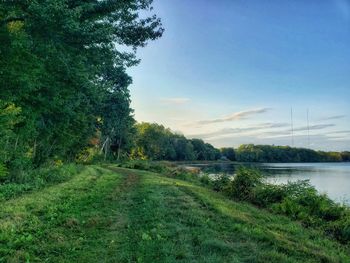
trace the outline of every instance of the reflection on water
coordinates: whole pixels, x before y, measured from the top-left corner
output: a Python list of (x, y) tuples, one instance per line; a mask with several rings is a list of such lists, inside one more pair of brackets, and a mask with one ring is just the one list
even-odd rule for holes
[(350, 163), (267, 163), (263, 164), (251, 163), (210, 163), (206, 164), (191, 164), (187, 166), (200, 168), (203, 172), (211, 174), (219, 174), (224, 173), (232, 176), (235, 173), (239, 166), (254, 168), (259, 169), (266, 177), (268, 182), (275, 183), (285, 183), (289, 181), (304, 180), (310, 180), (310, 183), (316, 187), (321, 193), (327, 193), (334, 201), (350, 203)]

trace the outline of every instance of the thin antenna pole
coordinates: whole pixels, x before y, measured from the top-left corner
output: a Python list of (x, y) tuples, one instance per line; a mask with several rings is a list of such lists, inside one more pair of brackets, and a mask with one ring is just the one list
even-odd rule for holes
[(308, 142), (308, 146), (310, 149), (310, 135), (309, 120), (309, 110), (307, 107), (307, 128)]
[(293, 109), (291, 106), (291, 134), (292, 146), (294, 146), (294, 134), (293, 119)]

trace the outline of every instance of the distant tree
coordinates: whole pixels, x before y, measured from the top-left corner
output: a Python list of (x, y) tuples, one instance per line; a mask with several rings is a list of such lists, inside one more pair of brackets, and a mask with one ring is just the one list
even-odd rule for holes
[(192, 140), (188, 140), (185, 136), (174, 133), (169, 129), (165, 128), (164, 126), (153, 123), (142, 123), (136, 125), (136, 137), (135, 144), (132, 151), (132, 157), (135, 158), (154, 160), (189, 161), (194, 160), (215, 160), (219, 159), (221, 155), (219, 150), (201, 140), (196, 139)]
[(349, 151), (345, 151), (340, 153), (341, 155), (342, 161), (347, 162), (349, 162), (350, 160), (350, 152)]
[(231, 161), (235, 161), (236, 160), (235, 157), (235, 152), (234, 148), (221, 148), (220, 151), (221, 151), (221, 155), (225, 157), (229, 160)]
[(315, 151), (310, 149), (300, 148), (294, 148), (287, 146), (256, 145), (250, 144), (246, 145), (241, 145), (236, 151), (236, 160), (242, 162), (338, 162), (344, 159), (341, 153), (335, 152), (329, 152)]

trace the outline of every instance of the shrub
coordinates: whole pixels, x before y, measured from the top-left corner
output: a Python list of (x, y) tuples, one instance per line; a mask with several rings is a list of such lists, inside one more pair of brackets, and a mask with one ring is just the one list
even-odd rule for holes
[(347, 215), (343, 217), (343, 219), (330, 223), (326, 228), (326, 232), (333, 236), (334, 237), (338, 240), (343, 243), (346, 243), (350, 241), (350, 215), (348, 212)]
[(230, 181), (227, 185), (224, 190), (229, 196), (235, 198), (239, 200), (245, 201), (252, 200), (253, 196), (253, 191), (255, 187), (262, 184), (262, 177), (260, 173), (256, 170), (244, 168), (240, 167), (238, 171), (233, 180)]
[(229, 176), (222, 174), (223, 175), (219, 175), (215, 178), (211, 180), (209, 178), (210, 182), (210, 183), (214, 191), (223, 191), (228, 184), (229, 184), (230, 180)]
[(203, 175), (200, 175), (199, 179), (201, 183), (205, 185), (209, 185), (211, 182), (211, 181), (210, 177), (206, 174), (201, 174)]
[(261, 207), (268, 207), (272, 205), (273, 204), (282, 202), (282, 201), (287, 195), (285, 190), (280, 185), (266, 184), (261, 184), (259, 185), (253, 189), (253, 194), (252, 203)]
[[(280, 211), (294, 218), (301, 220), (305, 220), (304, 216), (305, 217), (312, 217), (326, 221), (334, 221), (340, 219), (343, 213), (344, 208), (330, 199), (327, 195), (323, 194), (320, 195), (314, 187), (310, 185), (309, 181), (298, 181), (293, 183), (289, 183), (281, 187), (286, 196), (281, 202), (279, 206), (275, 206), (275, 210)], [(293, 204), (293, 207), (290, 205)]]

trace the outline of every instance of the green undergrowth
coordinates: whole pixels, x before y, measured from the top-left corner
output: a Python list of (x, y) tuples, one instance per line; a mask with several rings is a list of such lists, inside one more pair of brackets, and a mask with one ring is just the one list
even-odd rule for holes
[(81, 171), (83, 166), (75, 164), (67, 164), (65, 165), (44, 167), (32, 170), (24, 171), (19, 171), (10, 176), (3, 176), (0, 180), (0, 200), (7, 200), (11, 198), (17, 197), (21, 195), (32, 191), (36, 191), (42, 188), (64, 182), (70, 179), (75, 175)]
[(67, 180), (2, 202), (0, 209), (0, 262), (162, 262), (350, 262), (349, 251), (347, 247), (327, 237), (319, 230), (307, 229), (285, 217), (272, 214), (248, 204), (233, 201), (221, 194), (195, 183), (150, 172), (122, 168), (112, 165), (102, 166), (87, 166)]

